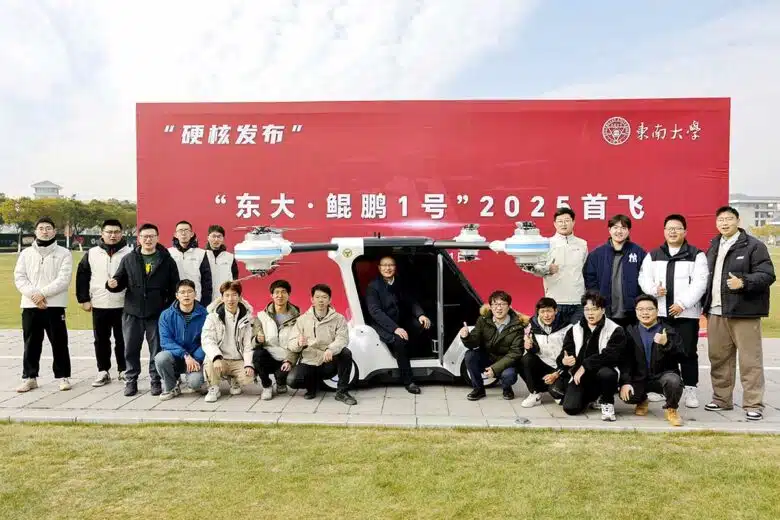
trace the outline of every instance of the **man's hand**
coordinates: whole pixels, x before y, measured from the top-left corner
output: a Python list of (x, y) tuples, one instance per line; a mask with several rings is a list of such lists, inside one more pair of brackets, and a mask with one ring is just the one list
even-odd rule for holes
[(733, 275), (730, 271), (728, 274), (729, 278), (727, 280), (727, 284), (728, 288), (732, 290), (736, 290), (740, 289), (744, 287), (744, 281), (741, 279)]
[(408, 341), (408, 335), (406, 331), (402, 328), (398, 327), (400, 328), (395, 329), (394, 333), (403, 339)]
[(581, 379), (585, 372), (584, 366), (580, 366), (578, 370), (575, 373), (573, 377), (574, 382), (579, 385)]
[(550, 275), (552, 275), (556, 274), (560, 271), (560, 267), (556, 264), (555, 263), (551, 263), (548, 267), (548, 271)]
[(260, 330), (257, 332), (256, 339), (257, 343), (261, 344), (265, 342), (265, 338), (264, 334), (262, 330)]
[(245, 376), (249, 378), (254, 378), (255, 374), (254, 368), (250, 366), (248, 366), (244, 368), (245, 372)]
[[(184, 357), (186, 368), (188, 373), (200, 371), (200, 365), (193, 357), (186, 353)], [(215, 372), (221, 373), (221, 360), (214, 361)]]
[(87, 312), (91, 312), (92, 308), (92, 306), (90, 302), (85, 302), (81, 304), (82, 309)]
[(494, 378), (495, 376), (492, 367), (488, 367), (482, 374), (488, 378)]
[(32, 302), (38, 306), (41, 302), (45, 301), (45, 297), (39, 292), (35, 292), (31, 297)]
[(426, 329), (430, 328), (431, 324), (431, 323), (430, 319), (423, 315), (419, 317), (419, 321), (425, 330)]
[(667, 333), (665, 328), (663, 328), (661, 333), (656, 333), (654, 336), (654, 342), (660, 345), (666, 345), (668, 341)]
[(543, 379), (544, 383), (548, 385), (555, 383), (559, 377), (559, 372), (555, 372), (551, 373), (544, 376)]
[(620, 398), (625, 402), (626, 402), (632, 397), (630, 396), (634, 394), (634, 390), (632, 385), (628, 384), (625, 384), (621, 386), (620, 391)]
[(288, 372), (290, 371), (292, 366), (290, 362), (288, 361), (284, 361), (281, 366), (280, 369), (282, 372)]
[(656, 292), (658, 297), (662, 297), (666, 296), (667, 292), (666, 288), (663, 287), (661, 283), (659, 283)]
[(460, 330), (459, 334), (461, 338), (466, 338), (469, 334), (469, 330), (466, 322), (463, 322), (463, 326)]
[(308, 341), (306, 337), (304, 335), (300, 335), (298, 338), (298, 346), (303, 347), (309, 346), (308, 345)]
[(524, 337), (524, 349), (529, 350), (533, 348), (533, 339), (531, 335), (527, 333)]
[(118, 283), (116, 279), (112, 278), (108, 280), (107, 284), (109, 288), (116, 288), (118, 285)]
[(673, 317), (679, 316), (684, 310), (681, 305), (674, 303), (669, 309), (669, 315)]
[(332, 351), (328, 350), (325, 350), (324, 355), (324, 362), (327, 362), (325, 363), (332, 361), (333, 357), (333, 355)]
[(569, 367), (573, 366), (576, 362), (576, 358), (565, 353), (562, 362), (564, 366), (568, 366)]

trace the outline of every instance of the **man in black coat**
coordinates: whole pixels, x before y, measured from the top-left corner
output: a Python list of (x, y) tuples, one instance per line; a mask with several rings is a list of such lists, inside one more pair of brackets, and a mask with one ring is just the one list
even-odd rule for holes
[(776, 280), (773, 264), (766, 245), (739, 227), (739, 212), (728, 205), (717, 209), (716, 222), (720, 235), (713, 239), (707, 253), (709, 272), (708, 286), (704, 296), (703, 312), (707, 315), (708, 350), (711, 367), (710, 372), (713, 390), (713, 399), (704, 408), (709, 411), (733, 409), (733, 389), (735, 384), (737, 357), (743, 393), (743, 406), (748, 420), (759, 420), (763, 418), (763, 399), (765, 386), (760, 318), (769, 316), (770, 287)]
[(401, 379), (407, 391), (413, 394), (419, 394), (421, 389), (413, 382), (410, 360), (411, 341), (421, 332), (420, 327), (427, 330), (432, 324), (413, 296), (411, 290), (396, 278), (396, 262), (391, 256), (380, 258), (379, 267), (380, 276), (369, 283), (366, 293), (366, 302), (369, 314), (373, 322), (372, 326), (377, 332), (381, 340), (388, 346), (398, 362)]
[(620, 365), (620, 397), (624, 402), (636, 405), (635, 414), (639, 416), (646, 416), (648, 412), (647, 392), (652, 392), (664, 395), (666, 402), (664, 406), (665, 416), (672, 426), (681, 426), (682, 421), (678, 413), (678, 408), (684, 388), (679, 369), (680, 361), (684, 360), (682, 338), (671, 326), (658, 320), (658, 302), (655, 297), (644, 294), (636, 298), (635, 307), (639, 323), (627, 326), (627, 344)]
[(138, 239), (141, 244), (123, 258), (113, 278), (109, 279), (105, 285), (110, 292), (120, 292), (126, 289), (122, 320), (122, 328), (125, 341), (125, 354), (127, 369), (125, 376), (126, 381), (124, 395), (133, 396), (138, 392), (137, 379), (141, 371), (140, 356), (143, 340), (145, 335), (150, 351), (149, 371), (151, 382), (151, 394), (155, 396), (162, 394), (161, 378), (155, 367), (154, 358), (160, 350), (160, 343), (158, 331), (158, 320), (161, 313), (175, 301), (176, 287), (179, 281), (178, 268), (167, 249), (158, 243), (159, 237), (158, 228), (152, 224), (144, 224), (139, 228)]

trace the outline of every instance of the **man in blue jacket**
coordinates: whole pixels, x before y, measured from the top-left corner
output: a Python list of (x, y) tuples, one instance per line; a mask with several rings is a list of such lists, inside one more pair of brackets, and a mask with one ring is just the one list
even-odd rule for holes
[(609, 219), (608, 226), (610, 237), (606, 244), (598, 247), (589, 253), (583, 269), (586, 290), (595, 290), (606, 299), (606, 315), (614, 322), (624, 327), (637, 323), (634, 301), (642, 292), (639, 285), (639, 275), (641, 266), (646, 255), (646, 251), (638, 245), (630, 241), (631, 220), (626, 215), (618, 214)]
[(196, 287), (193, 281), (186, 279), (178, 283), (176, 289), (176, 301), (161, 314), (159, 321), (159, 331), (161, 350), (155, 357), (155, 364), (164, 388), (159, 400), (169, 400), (181, 394), (178, 378), (181, 373), (186, 373), (188, 385), (192, 390), (203, 391), (204, 382), (203, 365), (205, 354), (201, 346), (201, 333), (207, 317), (207, 309), (196, 300)]

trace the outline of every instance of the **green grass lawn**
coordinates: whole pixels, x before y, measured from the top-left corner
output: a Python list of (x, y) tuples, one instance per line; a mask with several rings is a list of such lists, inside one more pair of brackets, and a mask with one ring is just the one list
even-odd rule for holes
[[(16, 254), (0, 254), (0, 328), (9, 329), (21, 329), (20, 296), (14, 285), (13, 278), (13, 271), (17, 256)], [(70, 290), (70, 301), (67, 311), (67, 317), (68, 327), (73, 330), (92, 329), (91, 315), (81, 310), (75, 298), (75, 267), (83, 254), (79, 252), (74, 252), (74, 272)], [(780, 337), (780, 283), (775, 283), (771, 290), (770, 318), (762, 320), (765, 337)], [(772, 257), (776, 268), (780, 273), (780, 248), (772, 248)]]
[(492, 430), (404, 430), (294, 426), (271, 427), (174, 425), (118, 426), (4, 424), (0, 429), (0, 518), (77, 518), (81, 519), (160, 518), (433, 518), (520, 518), (693, 519), (780, 519), (777, 484), (780, 480), (780, 436), (709, 434), (661, 434)]

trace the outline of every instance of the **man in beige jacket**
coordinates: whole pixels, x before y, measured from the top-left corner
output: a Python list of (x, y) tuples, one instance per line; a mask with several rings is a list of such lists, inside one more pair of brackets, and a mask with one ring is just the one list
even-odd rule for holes
[(337, 391), (334, 399), (353, 406), (358, 402), (348, 393), (352, 364), (352, 353), (347, 347), (349, 339), (347, 322), (343, 316), (330, 306), (332, 292), (330, 287), (324, 284), (318, 284), (311, 288), (312, 307), (297, 319), (295, 334), (289, 339), (288, 348), (296, 357), (300, 356), (300, 363), (297, 369), (301, 371), (306, 391), (304, 399), (315, 399), (319, 381), (338, 375)]

